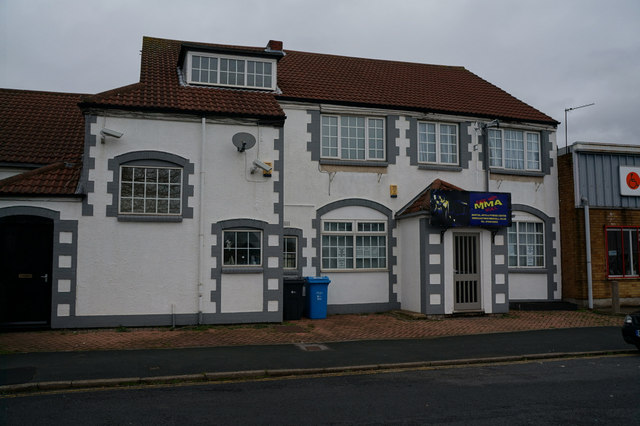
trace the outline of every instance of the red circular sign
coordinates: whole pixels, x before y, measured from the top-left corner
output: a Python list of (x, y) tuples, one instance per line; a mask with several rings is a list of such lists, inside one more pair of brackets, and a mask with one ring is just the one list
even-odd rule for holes
[(629, 172), (626, 178), (626, 182), (629, 188), (633, 190), (639, 189), (637, 188), (640, 187), (640, 176), (635, 172)]

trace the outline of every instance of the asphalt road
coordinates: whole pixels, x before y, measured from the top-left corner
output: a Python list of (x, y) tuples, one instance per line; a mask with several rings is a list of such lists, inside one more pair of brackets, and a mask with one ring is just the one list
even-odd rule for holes
[(583, 424), (640, 425), (640, 355), (627, 355), (612, 357), (566, 359), (559, 361), (537, 362), (384, 373), (210, 384), (63, 392), (51, 394), (38, 394), (0, 399), (0, 425), (71, 425), (126, 424), (147, 425), (200, 424), (276, 424), (280, 425), (321, 424), (450, 424), (454, 425)]

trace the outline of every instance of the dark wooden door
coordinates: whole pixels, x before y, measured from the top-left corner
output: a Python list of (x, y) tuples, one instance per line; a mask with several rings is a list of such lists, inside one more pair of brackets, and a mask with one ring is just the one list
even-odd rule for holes
[(0, 323), (5, 326), (42, 326), (50, 324), (51, 313), (53, 229), (53, 222), (49, 219), (31, 216), (12, 216), (0, 218)]

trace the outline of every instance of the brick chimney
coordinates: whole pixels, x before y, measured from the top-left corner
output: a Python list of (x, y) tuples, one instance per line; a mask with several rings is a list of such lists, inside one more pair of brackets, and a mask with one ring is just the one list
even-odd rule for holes
[(266, 49), (270, 51), (282, 51), (283, 49), (283, 41), (269, 40)]

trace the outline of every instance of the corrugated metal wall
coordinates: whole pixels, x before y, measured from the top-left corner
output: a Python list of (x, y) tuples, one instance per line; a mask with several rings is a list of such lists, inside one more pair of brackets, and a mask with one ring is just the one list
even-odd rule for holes
[(577, 152), (578, 169), (577, 173), (579, 194), (577, 198), (578, 203), (583, 196), (589, 200), (589, 205), (593, 207), (636, 208), (640, 208), (640, 197), (620, 196), (620, 187), (619, 166), (635, 166), (640, 167), (640, 155), (636, 155), (620, 153), (588, 152)]

